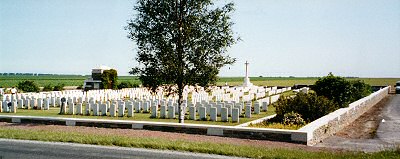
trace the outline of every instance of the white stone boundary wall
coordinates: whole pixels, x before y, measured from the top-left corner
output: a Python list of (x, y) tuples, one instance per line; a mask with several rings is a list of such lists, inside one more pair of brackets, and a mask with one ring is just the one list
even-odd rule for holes
[(307, 132), (306, 139), (302, 138), (305, 136), (292, 136), (292, 140), (302, 141), (306, 140), (307, 145), (313, 145), (334, 134), (352, 122), (388, 95), (390, 89), (390, 85), (378, 91), (373, 93), (368, 96), (358, 100), (350, 104), (349, 103), (349, 107), (339, 109), (310, 123), (298, 130), (301, 131)]

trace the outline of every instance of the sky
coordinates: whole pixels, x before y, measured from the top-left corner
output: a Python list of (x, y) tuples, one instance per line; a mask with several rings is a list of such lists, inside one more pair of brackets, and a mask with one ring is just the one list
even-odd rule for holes
[[(314, 77), (326, 75), (330, 72), (338, 76), (365, 77), (400, 77), (400, 0), (314, 0), (233, 0), (236, 10), (232, 15), (232, 19), (235, 24), (232, 28), (242, 40), (227, 50), (227, 54), (237, 59), (235, 64), (222, 68), (218, 76), (245, 76), (245, 61), (249, 62), (249, 76), (256, 76), (272, 77), (281, 76)], [(91, 69), (103, 65), (109, 66), (118, 70), (119, 75), (127, 75), (130, 69), (138, 64), (135, 59), (137, 49), (134, 41), (127, 38), (127, 32), (124, 27), (129, 19), (133, 19), (135, 0), (0, 0), (0, 72), (19, 72), (63, 74), (91, 74)], [(219, 0), (218, 4), (231, 2), (227, 0)]]

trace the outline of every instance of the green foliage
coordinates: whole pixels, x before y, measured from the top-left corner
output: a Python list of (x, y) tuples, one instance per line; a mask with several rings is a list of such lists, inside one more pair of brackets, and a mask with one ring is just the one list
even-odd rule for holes
[(131, 82), (127, 82), (125, 81), (120, 83), (119, 83), (117, 87), (119, 88), (117, 89), (128, 88), (133, 88), (134, 87), (132, 83)]
[(50, 84), (46, 85), (45, 85), (42, 91), (52, 91), (53, 89), (52, 85)]
[(113, 69), (109, 69), (111, 70), (104, 70), (101, 76), (102, 85), (101, 88), (106, 89), (117, 89), (117, 82), (118, 78), (117, 71)]
[(305, 125), (306, 123), (303, 118), (302, 118), (300, 114), (293, 112), (288, 113), (284, 114), (283, 124), (284, 123), (286, 125)]
[(334, 101), (336, 103), (342, 108), (347, 107), (351, 100), (351, 96), (352, 90), (351, 83), (344, 78), (336, 76), (335, 76), (331, 73), (329, 73), (328, 76), (323, 77), (318, 79), (312, 89), (320, 96), (324, 96), (329, 99)]
[(362, 98), (367, 96), (372, 93), (371, 89), (371, 86), (367, 84), (360, 80), (356, 80), (354, 81), (350, 81), (350, 82), (352, 86), (352, 92), (351, 101), (355, 101)]
[(230, 16), (234, 9), (233, 3), (226, 4), (222, 7), (215, 6), (211, 0), (207, 0), (185, 1), (181, 0), (173, 1), (155, 0), (151, 1), (145, 0), (138, 0), (137, 4), (134, 8), (137, 12), (136, 18), (130, 21), (126, 28), (129, 32), (128, 37), (137, 43), (138, 49), (137, 56), (137, 60), (141, 65), (132, 69), (130, 73), (140, 75), (140, 79), (144, 87), (149, 87), (153, 90), (162, 85), (177, 85), (179, 95), (185, 85), (198, 85), (205, 86), (211, 83), (215, 83), (220, 68), (228, 64), (231, 64), (236, 60), (225, 54), (227, 48), (236, 43), (237, 39), (233, 37), (232, 22)]
[(60, 84), (58, 84), (54, 86), (53, 91), (60, 91), (64, 90), (64, 86), (66, 85), (62, 84), (58, 83)]
[(328, 76), (323, 77), (318, 79), (312, 89), (320, 96), (324, 96), (329, 99), (334, 101), (336, 103), (342, 108), (347, 107), (350, 103), (355, 101), (370, 94), (371, 92), (371, 86), (367, 84), (366, 85), (363, 81), (357, 80), (353, 81), (349, 81), (342, 77), (336, 76), (329, 72)]
[(124, 81), (119, 84), (118, 85), (118, 89), (127, 88), (138, 88), (139, 86), (139, 84), (137, 83), (132, 83), (128, 81)]
[(322, 96), (318, 96), (314, 93), (310, 93), (306, 94), (302, 93), (298, 93), (295, 97), (291, 98), (290, 97), (282, 96), (279, 98), (277, 102), (273, 103), (273, 105), (276, 109), (276, 112), (277, 116), (275, 117), (277, 121), (283, 121), (284, 117), (285, 114), (293, 112), (300, 114), (303, 119), (308, 123), (313, 121), (339, 108), (334, 102)]
[[(129, 31), (128, 38), (136, 42), (138, 49), (136, 60), (141, 64), (130, 71), (131, 74), (138, 75), (143, 86), (148, 87), (154, 92), (159, 86), (168, 85), (169, 94), (173, 94), (177, 93), (179, 97), (178, 103), (180, 107), (183, 99), (183, 88), (187, 85), (197, 85), (204, 86), (217, 81), (217, 76), (221, 67), (235, 62), (235, 59), (225, 54), (228, 48), (239, 40), (235, 38), (232, 28), (231, 14), (234, 10), (234, 3), (229, 3), (221, 7), (215, 6), (212, 0), (178, 0), (174, 1), (156, 0), (138, 0), (137, 4), (134, 8), (137, 12), (135, 19), (131, 20), (125, 28)], [(179, 122), (182, 122), (182, 114), (179, 106)], [(177, 85), (177, 89), (171, 87)]]
[(81, 85), (83, 84), (79, 85), (76, 89), (83, 89), (83, 85)]
[(19, 82), (17, 86), (18, 89), (23, 91), (24, 92), (39, 92), (40, 90), (39, 88), (34, 81), (31, 81), (27, 80), (25, 81)]

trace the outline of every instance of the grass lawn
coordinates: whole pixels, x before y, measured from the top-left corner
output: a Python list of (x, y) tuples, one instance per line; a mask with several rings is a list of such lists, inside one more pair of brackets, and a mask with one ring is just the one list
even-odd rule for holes
[(312, 158), (325, 159), (323, 158), (332, 159), (337, 159), (341, 158), (345, 159), (352, 158), (380, 159), (385, 158), (400, 158), (400, 149), (384, 151), (376, 153), (346, 152), (334, 152), (314, 151), (310, 151), (298, 149), (280, 148), (272, 148), (241, 145), (227, 144), (207, 142), (176, 140), (166, 138), (148, 137), (130, 137), (107, 134), (102, 135), (60, 131), (42, 130), (18, 129), (0, 127), (0, 138), (20, 139), (59, 142), (66, 142), (87, 144), (115, 146), (145, 148), (194, 152), (224, 155), (254, 158), (292, 158), (307, 159)]
[[(42, 116), (55, 117), (78, 118), (100, 119), (121, 120), (126, 120), (143, 121), (166, 122), (178, 122), (178, 119), (168, 119), (154, 118), (150, 118), (151, 113), (134, 113), (134, 117), (120, 117), (100, 116), (96, 116), (74, 115), (58, 115), (60, 107), (52, 107), (48, 110), (39, 110), (29, 109), (31, 110), (23, 109), (17, 109), (17, 113), (0, 113), (0, 115), (10, 115), (33, 116)], [(232, 123), (231, 121), (227, 122), (221, 122), (219, 116), (216, 122), (211, 121), (191, 120), (186, 119), (184, 122), (186, 123), (201, 124), (219, 125), (232, 126), (237, 125), (255, 120), (259, 118), (260, 118), (271, 115), (275, 113), (275, 108), (270, 106), (268, 109), (270, 111), (264, 112), (259, 113), (261, 114), (252, 114), (251, 118), (247, 118), (241, 117), (239, 121), (241, 122), (237, 123)], [(189, 116), (187, 113), (186, 117), (188, 118)], [(197, 119), (199, 118), (197, 115)], [(67, 111), (68, 113), (68, 108)]]

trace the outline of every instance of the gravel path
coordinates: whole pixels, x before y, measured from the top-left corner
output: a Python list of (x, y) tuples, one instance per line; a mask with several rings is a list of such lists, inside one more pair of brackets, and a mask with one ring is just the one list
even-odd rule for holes
[[(365, 113), (352, 123), (339, 132), (333, 136), (329, 137), (319, 144), (315, 145), (315, 147), (321, 147), (343, 149), (355, 151), (373, 152), (380, 151), (386, 149), (390, 149), (395, 148), (400, 146), (400, 118), (396, 115), (400, 113), (400, 95), (390, 95), (384, 99)], [(383, 118), (386, 122), (381, 122)]]

